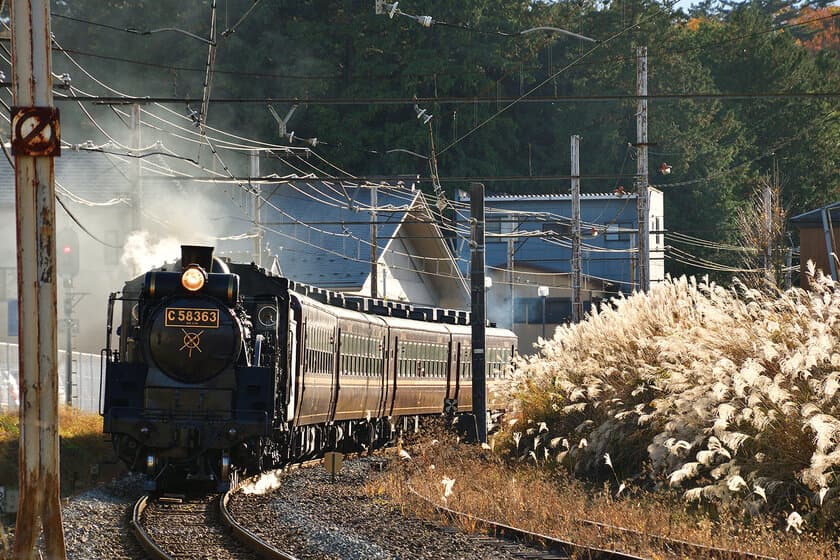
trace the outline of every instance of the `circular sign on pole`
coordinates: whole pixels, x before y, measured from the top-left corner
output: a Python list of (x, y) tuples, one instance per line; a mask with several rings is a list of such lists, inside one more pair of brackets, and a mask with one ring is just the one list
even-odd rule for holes
[(11, 111), (12, 139), (12, 154), (18, 156), (60, 156), (60, 137), (59, 110), (53, 107), (13, 107)]

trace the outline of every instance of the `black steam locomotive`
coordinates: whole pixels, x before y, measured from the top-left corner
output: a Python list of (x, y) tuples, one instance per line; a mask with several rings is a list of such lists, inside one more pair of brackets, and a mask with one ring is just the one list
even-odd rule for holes
[[(213, 257), (211, 247), (183, 246), (181, 260), (169, 268), (156, 269), (126, 283), (122, 292), (109, 298), (104, 399), (104, 432), (111, 434), (117, 455), (131, 470), (147, 473), (149, 489), (161, 489), (191, 480), (208, 481), (224, 488), (233, 477), (319, 456), (326, 450), (354, 451), (385, 445), (400, 430), (419, 427), (420, 417), (471, 410), (471, 329), (467, 312), (410, 306), (331, 292), (295, 283), (250, 264), (234, 264)], [(486, 349), (488, 389), (500, 381), (517, 344), (513, 332), (488, 327)], [(111, 347), (116, 303), (121, 302), (117, 348)], [(489, 390), (488, 409), (500, 408)]]

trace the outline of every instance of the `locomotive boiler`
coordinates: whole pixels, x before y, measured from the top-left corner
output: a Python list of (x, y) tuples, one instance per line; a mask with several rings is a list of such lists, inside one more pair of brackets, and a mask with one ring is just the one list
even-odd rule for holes
[[(233, 477), (318, 456), (327, 450), (355, 451), (385, 445), (401, 430), (419, 427), (421, 417), (470, 412), (472, 396), (471, 330), (468, 313), (351, 296), (298, 284), (251, 264), (238, 264), (215, 258), (211, 247), (183, 246), (181, 260), (134, 278), (109, 298), (103, 403), (104, 431), (111, 435), (116, 454), (131, 470), (146, 473), (148, 489), (162, 489), (192, 480), (210, 482), (224, 488)], [(494, 400), (494, 385), (501, 382), (517, 344), (513, 332), (488, 327), (486, 347), (488, 408), (499, 411), (504, 405)]]

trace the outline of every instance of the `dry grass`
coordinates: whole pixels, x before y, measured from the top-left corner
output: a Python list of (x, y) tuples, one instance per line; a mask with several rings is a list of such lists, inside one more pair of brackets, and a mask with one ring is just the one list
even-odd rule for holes
[[(102, 419), (99, 415), (81, 412), (72, 408), (59, 407), (60, 463), (61, 493), (64, 497), (88, 489), (100, 481), (109, 479), (123, 471), (120, 466), (112, 462), (114, 454), (110, 444), (106, 442), (102, 430)], [(0, 485), (14, 488), (18, 487), (19, 461), (18, 457), (19, 441), (19, 417), (17, 411), (0, 413)], [(0, 559), (12, 558), (7, 534), (8, 530), (3, 527), (4, 520), (0, 519)]]
[(537, 355), (521, 360), (512, 378), (509, 393), (519, 424), (508, 426), (505, 445), (512, 457), (529, 457), (542, 463), (560, 464), (577, 478), (593, 482), (625, 483), (627, 487), (679, 492), (689, 504), (717, 516), (732, 515), (745, 519), (767, 515), (784, 530), (837, 534), (840, 522), (840, 416), (840, 286), (823, 276), (812, 280), (813, 290), (768, 294), (737, 284), (729, 288), (684, 278), (665, 281), (645, 293), (617, 301), (581, 323), (558, 328), (552, 339), (543, 342)]
[[(62, 495), (68, 495), (97, 481), (91, 479), (91, 469), (97, 470), (101, 462), (109, 460), (114, 456), (111, 447), (105, 440), (102, 430), (102, 418), (96, 414), (87, 413), (61, 406), (59, 410), (59, 425)], [(18, 487), (18, 458), (19, 418), (17, 410), (0, 414), (0, 486)]]
[[(499, 454), (468, 445), (459, 444), (444, 436), (438, 436), (442, 443), (427, 439), (406, 448), (412, 456), (410, 460), (393, 459), (389, 470), (384, 476), (369, 483), (368, 494), (372, 496), (389, 496), (409, 514), (441, 520), (428, 503), (418, 499), (410, 491), (409, 482), (415, 490), (435, 503), (480, 517), (570, 541), (629, 552), (653, 559), (672, 558), (655, 543), (630, 535), (601, 530), (582, 522), (588, 520), (714, 547), (747, 551), (778, 558), (802, 560), (840, 560), (840, 554), (830, 538), (780, 531), (776, 519), (757, 517), (745, 519), (736, 513), (718, 511), (713, 515), (666, 492), (623, 491), (617, 498), (615, 485), (589, 486), (571, 479), (560, 471), (534, 466), (533, 462), (511, 464)], [(451, 495), (444, 497), (445, 478), (454, 479)], [(475, 527), (465, 526), (468, 531)]]

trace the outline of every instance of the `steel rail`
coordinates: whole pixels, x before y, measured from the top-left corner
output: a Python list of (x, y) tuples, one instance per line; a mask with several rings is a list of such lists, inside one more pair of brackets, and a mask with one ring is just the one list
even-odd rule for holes
[[(485, 531), (504, 536), (513, 535), (514, 540), (519, 540), (518, 535), (522, 535), (526, 542), (538, 545), (543, 542), (554, 543), (568, 547), (564, 552), (570, 554), (575, 551), (582, 551), (589, 555), (584, 557), (593, 560), (616, 560), (631, 559), (644, 560), (643, 558), (619, 552), (589, 547), (512, 527), (447, 508), (436, 503), (416, 490), (409, 479), (408, 488), (413, 494), (426, 502), (438, 511), (453, 519), (462, 518), (484, 527)], [(647, 539), (660, 544), (663, 548), (673, 553), (686, 555), (693, 558), (739, 560), (779, 560), (778, 558), (749, 552), (708, 546), (683, 540), (646, 533), (641, 531), (585, 519), (576, 519), (577, 523), (616, 533)]]
[(285, 551), (280, 551), (240, 524), (234, 517), (227, 507), (230, 499), (233, 494), (241, 489), (243, 482), (240, 482), (222, 495), (219, 500), (219, 507), (221, 516), (223, 523), (230, 529), (232, 536), (263, 557), (272, 560), (299, 560), (290, 553)]
[(439, 505), (416, 491), (409, 479), (408, 486), (409, 490), (416, 496), (425, 501), (436, 510), (451, 519), (465, 520), (476, 527), (480, 527), (485, 533), (543, 549), (552, 554), (561, 554), (576, 558), (584, 558), (588, 560), (648, 560), (643, 557), (617, 551), (588, 546), (521, 529), (475, 516), (471, 514), (461, 512)]
[[(241, 490), (244, 485), (255, 481), (265, 473), (261, 473), (252, 477), (239, 481), (220, 497), (219, 502), (220, 515), (223, 523), (228, 527), (235, 538), (265, 558), (272, 560), (299, 560), (289, 552), (277, 549), (239, 523), (228, 509), (228, 505), (232, 495)], [(320, 458), (299, 463), (289, 464), (278, 470), (286, 471), (308, 466), (312, 466), (320, 463)]]
[(144, 495), (139, 498), (133, 507), (132, 512), (131, 525), (135, 535), (141, 545), (151, 557), (160, 560), (170, 560), (172, 557), (159, 547), (143, 527), (140, 518), (148, 504), (149, 495)]

